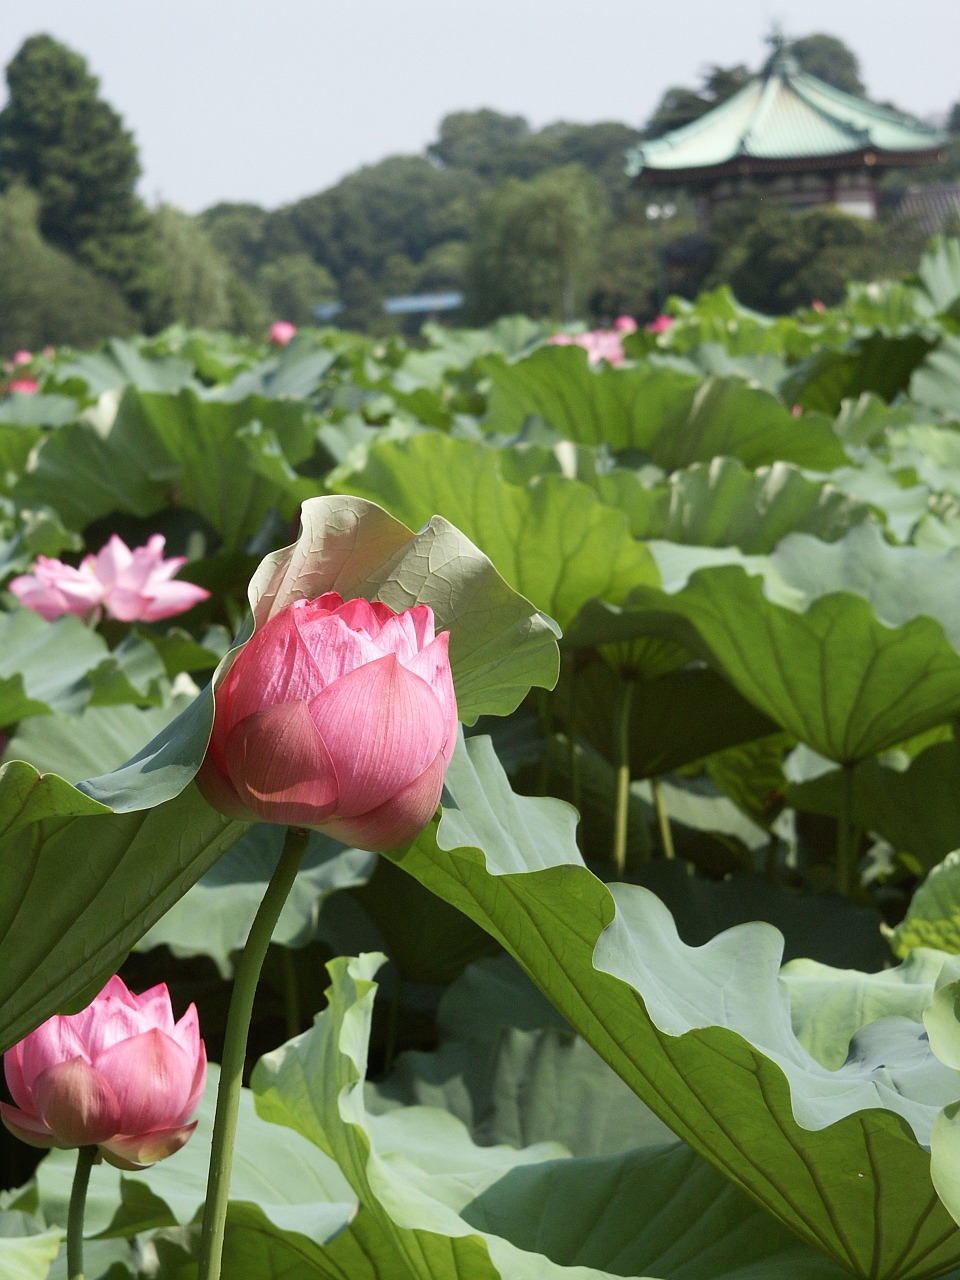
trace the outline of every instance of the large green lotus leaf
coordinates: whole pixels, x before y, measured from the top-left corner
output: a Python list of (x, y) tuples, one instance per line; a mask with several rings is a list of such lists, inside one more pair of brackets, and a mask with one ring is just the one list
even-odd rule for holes
[(58, 556), (65, 551), (80, 551), (84, 542), (77, 533), (66, 529), (56, 512), (48, 507), (14, 509), (0, 498), (0, 579), (5, 579), (15, 573), (29, 570), (37, 555)]
[[(657, 895), (671, 911), (680, 938), (690, 946), (701, 946), (723, 930), (754, 920), (764, 920), (778, 929), (784, 938), (784, 955), (789, 964), (797, 957), (813, 957), (827, 966), (879, 970), (890, 961), (889, 949), (881, 934), (881, 919), (875, 908), (856, 905), (839, 894), (799, 894), (754, 871), (756, 832), (741, 815), (743, 827), (740, 837), (746, 849), (755, 851), (753, 856), (729, 870), (723, 879), (694, 874), (682, 858), (684, 832), (677, 822), (693, 818), (678, 806), (678, 798), (689, 798), (689, 794), (664, 784), (664, 791), (679, 855), (675, 860), (657, 858), (639, 867), (634, 878)], [(719, 828), (723, 811), (715, 819)], [(846, 1056), (846, 1041), (840, 1061)], [(731, 822), (728, 832), (737, 831)]]
[[(658, 776), (729, 746), (771, 734), (778, 727), (711, 668), (695, 666), (667, 672), (653, 679), (632, 682), (631, 711), (628, 728), (630, 771), (633, 778)], [(572, 696), (561, 688), (557, 711), (561, 719), (589, 741), (613, 766), (621, 763), (620, 722), (626, 682), (604, 662), (594, 662), (572, 677)]]
[(884, 1018), (859, 1032), (851, 1057), (838, 1072), (825, 1069), (801, 1044), (792, 1030), (787, 990), (776, 981), (783, 941), (767, 924), (744, 924), (695, 949), (681, 944), (669, 913), (654, 895), (636, 885), (604, 885), (583, 866), (576, 850), (573, 812), (554, 802), (515, 796), (484, 740), (472, 739), (450, 765), (443, 816), (394, 859), (419, 880), (478, 921), (513, 954), (569, 1021), (679, 1136), (775, 1215), (858, 1277), (930, 1277), (960, 1261), (960, 1236), (934, 1195), (925, 1147), (936, 1111), (960, 1091), (956, 1077), (930, 1059), (918, 1023)]
[(77, 712), (89, 701), (91, 690), (85, 676), (111, 658), (105, 642), (78, 618), (66, 615), (50, 623), (28, 608), (21, 607), (9, 613), (0, 613), (0, 725), (12, 724), (24, 716), (48, 711)]
[(889, 432), (888, 466), (896, 472), (912, 469), (920, 481), (936, 493), (960, 494), (960, 436), (956, 430), (927, 423), (913, 423)]
[(279, 357), (273, 357), (237, 374), (233, 379), (205, 393), (204, 399), (237, 401), (252, 395), (271, 398), (307, 399), (315, 392), (337, 357), (335, 352), (314, 346), (308, 341), (296, 339), (283, 350)]
[(829, 484), (814, 483), (795, 467), (781, 461), (752, 473), (736, 458), (718, 457), (673, 474), (667, 485), (650, 490), (639, 481), (628, 489), (623, 481), (624, 473), (618, 471), (599, 476), (599, 490), (605, 501), (628, 510), (634, 536), (707, 546), (737, 546), (747, 553), (768, 554), (788, 532), (805, 532), (829, 542), (841, 537), (850, 527), (871, 517), (870, 508)]
[(140, 396), (130, 388), (117, 403), (115, 397), (108, 394), (95, 410), (88, 410), (79, 421), (50, 434), (40, 445), (14, 490), (18, 502), (28, 505), (49, 505), (55, 508), (67, 527), (82, 530), (88, 523), (115, 510), (145, 517), (168, 507), (179, 476), (179, 467), (150, 431), (147, 423), (137, 411)]
[(938, 312), (944, 312), (960, 295), (960, 241), (953, 237), (936, 236), (921, 258), (914, 282), (923, 289)]
[[(39, 427), (28, 427), (3, 425), (0, 418), (0, 493), (8, 493), (24, 469), (31, 451), (43, 434)], [(0, 413), (4, 406), (0, 401)]]
[(605, 444), (612, 450), (641, 449), (658, 465), (671, 470), (723, 455), (735, 457), (751, 468), (782, 460), (827, 471), (848, 459), (829, 422), (811, 415), (799, 423), (776, 397), (737, 378), (703, 378), (648, 365), (630, 369), (591, 369), (584, 351), (574, 347), (544, 347), (514, 364), (492, 359), (485, 364), (491, 381), (489, 412), (484, 424), (490, 431), (517, 432), (532, 415), (545, 419), (572, 441), (594, 445)]
[[(231, 955), (243, 946), (280, 854), (286, 828), (275, 824), (255, 824), (142, 938), (135, 949), (143, 951), (166, 944), (174, 955), (184, 957), (205, 955), (211, 958), (225, 978), (231, 974)], [(348, 847), (314, 832), (295, 882), (285, 902), (271, 940), (286, 947), (303, 947), (318, 936), (319, 913), (326, 898), (336, 891), (364, 883), (373, 872), (377, 855)]]
[(193, 786), (156, 808), (124, 814), (112, 813), (53, 774), (42, 777), (29, 765), (15, 761), (0, 768), (0, 804), (4, 819), (0, 842), (0, 1045), (4, 1050), (85, 992), (90, 999), (140, 938), (237, 839), (245, 827), (210, 809)]
[[(358, 1274), (425, 1280), (541, 1280), (569, 1275), (588, 1280), (612, 1275), (687, 1280), (746, 1280), (760, 1275), (822, 1280), (845, 1273), (801, 1244), (683, 1147), (674, 1143), (605, 1156), (573, 1159), (555, 1143), (516, 1148), (474, 1145), (464, 1126), (444, 1111), (424, 1106), (402, 1107), (374, 1117), (366, 1109), (362, 1092), (375, 985), (371, 980), (381, 957), (333, 961), (329, 1007), (312, 1030), (260, 1061), (252, 1085), (261, 1114), (307, 1135), (337, 1156), (363, 1204), (356, 1224), (330, 1245), (331, 1265), (361, 1227), (380, 1238), (376, 1270)], [(355, 1275), (330, 1265), (329, 1276)]]
[(423, 603), (432, 606), (439, 630), (449, 630), (451, 659), (460, 719), (469, 725), (481, 714), (509, 714), (533, 686), (554, 687), (560, 661), (553, 627), (531, 604), (507, 585), (487, 556), (442, 516), (433, 516), (416, 535), (374, 503), (348, 496), (313, 498), (302, 506), (300, 539), (292, 546), (266, 557), (250, 583), (250, 598), (258, 626), (296, 598), (313, 598), (335, 589), (345, 598), (361, 596), (381, 601), (398, 611)]
[(832, 1070), (842, 1069), (858, 1032), (882, 1018), (903, 1018), (917, 1024), (923, 1019), (938, 987), (960, 976), (960, 960), (937, 950), (918, 948), (901, 964), (870, 973), (835, 968), (809, 959), (794, 959), (783, 966), (780, 976), (788, 991), (793, 1027), (800, 1042), (821, 1063)]
[[(241, 1092), (236, 1145), (230, 1183), (229, 1231), (235, 1214), (247, 1207), (259, 1210), (263, 1228), (275, 1234), (287, 1236), (312, 1259), (319, 1259), (321, 1245), (342, 1230), (356, 1212), (356, 1197), (335, 1163), (306, 1138), (280, 1129), (257, 1116), (250, 1091)], [(187, 1144), (175, 1155), (144, 1170), (122, 1172), (104, 1163), (92, 1170), (85, 1217), (86, 1235), (131, 1236), (153, 1228), (192, 1223), (198, 1217), (204, 1204), (219, 1068), (209, 1067), (207, 1087), (196, 1114), (197, 1128)], [(76, 1154), (72, 1151), (52, 1151), (40, 1164), (37, 1174), (41, 1206), (49, 1223), (65, 1225)]]
[(91, 707), (74, 716), (53, 715), (32, 717), (20, 722), (4, 753), (4, 759), (26, 761), (43, 774), (54, 774), (72, 784), (89, 777), (120, 767), (194, 701), (187, 693), (175, 696), (167, 705), (142, 709), (130, 706)]
[(803, 591), (809, 601), (834, 592), (851, 592), (868, 600), (877, 618), (889, 627), (898, 627), (920, 616), (937, 619), (956, 650), (960, 651), (960, 548), (936, 554), (908, 546), (894, 546), (884, 540), (882, 532), (875, 524), (864, 524), (850, 530), (844, 537), (831, 545), (805, 534), (793, 534), (784, 539), (769, 559), (787, 582)]
[(57, 365), (53, 381), (68, 387), (75, 380), (81, 384), (89, 398), (96, 399), (105, 392), (130, 384), (141, 390), (155, 392), (174, 392), (191, 383), (194, 370), (190, 362), (173, 355), (151, 357), (144, 354), (132, 343), (119, 339), (111, 339), (100, 352), (83, 354)]
[(696, 570), (681, 589), (669, 594), (646, 587), (637, 588), (619, 612), (613, 606), (597, 605), (583, 623), (595, 630), (593, 614), (606, 611), (614, 627), (670, 638), (716, 667), (746, 699), (777, 724), (830, 759), (848, 763), (866, 758), (960, 713), (960, 656), (948, 641), (940, 624), (929, 617), (915, 617), (901, 626), (884, 626), (863, 597), (840, 592), (814, 599), (803, 613), (773, 602), (765, 595), (763, 579), (734, 564)]
[(916, 419), (916, 408), (908, 403), (888, 404), (874, 393), (865, 392), (856, 397), (844, 400), (835, 420), (835, 430), (844, 443), (851, 446), (875, 446), (883, 443), (890, 429), (911, 424)]
[(313, 437), (304, 404), (253, 397), (234, 403), (205, 402), (189, 389), (172, 395), (127, 389), (109, 426), (88, 418), (51, 434), (39, 447), (14, 492), (19, 502), (50, 502), (69, 526), (80, 529), (115, 510), (148, 517), (175, 502), (204, 514), (223, 539), (226, 549), (237, 549), (256, 532), (281, 495), (274, 484), (248, 466), (249, 451), (240, 429), (257, 420), (275, 434), (290, 462), (300, 461), (312, 451)]
[[(75, 419), (79, 411), (79, 405), (73, 397), (54, 394), (14, 394), (5, 396), (0, 403), (0, 424), (20, 428), (24, 436), (39, 434), (32, 432), (30, 428), (60, 427)], [(8, 434), (3, 431), (0, 435), (4, 436)]]
[(46, 1280), (50, 1273), (50, 1268), (60, 1249), (64, 1236), (64, 1231), (57, 1227), (46, 1228), (31, 1216), (16, 1210), (0, 1211), (0, 1270), (5, 1280)]
[(840, 411), (843, 400), (859, 396), (865, 392), (874, 392), (888, 402), (909, 387), (914, 400), (911, 376), (930, 351), (935, 339), (915, 332), (899, 336), (891, 336), (876, 332), (841, 351), (820, 347), (811, 358), (803, 362), (781, 390), (786, 401), (798, 403), (805, 409), (834, 415)]
[(890, 944), (897, 955), (903, 957), (912, 953), (915, 948), (933, 948), (956, 955), (960, 953), (960, 852), (954, 851), (947, 855), (941, 863), (933, 867), (912, 898), (905, 917), (889, 934)]
[(322, 934), (334, 953), (375, 947), (388, 953), (401, 982), (441, 986), (454, 980), (470, 962), (497, 949), (487, 933), (464, 915), (408, 877), (388, 860), (378, 859), (368, 881), (351, 891), (345, 904), (343, 898), (331, 904), (320, 925)]
[(855, 826), (883, 837), (899, 852), (911, 855), (928, 870), (954, 849), (960, 848), (960, 794), (955, 783), (960, 773), (960, 745), (951, 741), (936, 743), (918, 754), (903, 771), (874, 760), (864, 760), (847, 773), (833, 770), (807, 781), (790, 785), (786, 798), (788, 803), (803, 810), (838, 817), (847, 814)]
[(886, 528), (898, 541), (910, 541), (914, 530), (920, 520), (929, 513), (931, 494), (925, 485), (907, 482), (908, 477), (895, 475), (876, 454), (865, 454), (855, 466), (839, 468), (830, 473), (830, 482), (849, 496), (870, 505), (881, 514)]
[(938, 412), (954, 420), (960, 419), (960, 336), (946, 334), (941, 340), (938, 346), (930, 352), (914, 371), (909, 384), (910, 397), (920, 405)]
[[(935, 1187), (942, 1201), (955, 1220), (960, 1221), (960, 1102), (953, 1101), (946, 1106), (934, 1122), (931, 1138), (931, 1173)], [(956, 1071), (960, 1071), (960, 982), (954, 981), (942, 985), (936, 993), (930, 1006), (924, 1014), (924, 1021), (929, 1037), (931, 1049), (941, 1061)]]
[(330, 484), (377, 502), (412, 527), (419, 527), (436, 512), (450, 520), (487, 554), (507, 581), (565, 627), (586, 600), (596, 596), (619, 602), (638, 583), (659, 581), (648, 552), (631, 537), (624, 514), (605, 505), (585, 485), (557, 474), (545, 475), (524, 486), (503, 480), (501, 452), (481, 442), (456, 439), (433, 433), (421, 433), (403, 440), (388, 441), (371, 447), (359, 471), (339, 471)]
[(675, 1138), (606, 1063), (567, 1024), (510, 957), (502, 954), (473, 963), (442, 995), (437, 1018), (440, 1046), (433, 1052), (407, 1051), (399, 1056), (389, 1077), (367, 1088), (367, 1105), (373, 1112), (401, 1105), (438, 1106), (461, 1119), (479, 1145), (505, 1143), (518, 1148), (549, 1140), (559, 1141), (575, 1156), (609, 1156), (639, 1147), (675, 1142)]

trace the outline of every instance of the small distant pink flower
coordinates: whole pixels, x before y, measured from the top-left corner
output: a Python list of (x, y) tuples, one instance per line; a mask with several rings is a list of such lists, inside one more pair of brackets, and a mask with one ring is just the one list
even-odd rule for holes
[(658, 334), (666, 332), (672, 327), (675, 322), (674, 318), (665, 314), (661, 314), (645, 326), (647, 332)]
[(21, 349), (14, 353), (11, 359), (13, 366), (17, 366), (30, 363), (33, 358), (32, 354), (29, 350)]
[(812, 310), (818, 313), (824, 313), (827, 309), (825, 304), (820, 299), (814, 299), (810, 305)]
[(39, 382), (31, 378), (19, 378), (11, 381), (8, 385), (8, 392), (18, 392), (22, 394), (31, 395), (37, 393), (39, 389)]
[(632, 333), (637, 331), (638, 327), (636, 320), (632, 316), (624, 314), (618, 317), (614, 322), (614, 329), (618, 332), (624, 334)]
[(192, 583), (171, 579), (186, 562), (186, 557), (162, 558), (166, 539), (161, 535), (153, 535), (144, 546), (132, 550), (115, 534), (97, 554), (85, 556), (78, 569), (41, 555), (30, 573), (13, 579), (8, 586), (21, 603), (49, 621), (69, 613), (87, 620), (101, 609), (110, 617), (123, 621), (153, 622), (182, 613), (209, 596), (209, 592)]
[(802, 406), (799, 404), (793, 404), (791, 411), (792, 416), (796, 418), (802, 416)]
[(297, 333), (297, 327), (292, 323), (285, 321), (276, 321), (270, 326), (269, 333), (269, 340), (272, 345), (285, 348)]
[(610, 365), (620, 365), (625, 359), (619, 333), (599, 329), (582, 334), (572, 335), (562, 333), (554, 335), (547, 340), (553, 345), (577, 345), (587, 350), (589, 364), (594, 365), (605, 359)]

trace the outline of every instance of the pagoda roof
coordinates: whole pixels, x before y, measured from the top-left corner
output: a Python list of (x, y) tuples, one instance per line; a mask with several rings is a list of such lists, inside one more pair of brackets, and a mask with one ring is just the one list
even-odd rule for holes
[(757, 171), (814, 167), (860, 157), (868, 164), (922, 163), (946, 143), (945, 134), (889, 107), (880, 106), (840, 90), (802, 71), (794, 58), (780, 50), (771, 57), (763, 72), (730, 98), (692, 122), (627, 152), (627, 174), (679, 179), (711, 176), (726, 171)]

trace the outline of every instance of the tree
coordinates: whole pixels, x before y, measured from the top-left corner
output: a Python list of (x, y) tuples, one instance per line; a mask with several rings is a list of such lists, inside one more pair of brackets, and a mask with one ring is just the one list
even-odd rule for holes
[(99, 80), (89, 72), (84, 59), (47, 35), (28, 37), (5, 71), (10, 96), (0, 115), (0, 191), (21, 184), (35, 191), (39, 199), (39, 228), (45, 240), (116, 282), (135, 309), (144, 310), (161, 283), (161, 268), (150, 216), (134, 191), (140, 171), (135, 144), (117, 112), (98, 96)]
[(506, 150), (527, 139), (530, 133), (529, 124), (523, 116), (510, 116), (485, 108), (477, 111), (464, 111), (448, 114), (440, 123), (438, 140), (427, 147), (427, 154), (445, 167), (469, 169), (483, 176), (497, 176), (501, 173), (498, 157)]
[(423, 156), (394, 156), (356, 171), (329, 190), (300, 201), (272, 216), (267, 231), (271, 258), (284, 233), (295, 238), (301, 249), (329, 269), (342, 287), (352, 269), (359, 268), (372, 281), (380, 280), (390, 255), (403, 254), (417, 264), (433, 246), (453, 238), (466, 239), (473, 224), (475, 204), (484, 184), (476, 175), (465, 170), (438, 168)]
[(171, 206), (163, 205), (155, 213), (155, 225), (166, 282), (169, 291), (164, 314), (157, 317), (157, 324), (164, 325), (178, 321), (186, 325), (209, 328), (232, 328), (234, 320), (230, 289), (231, 270), (221, 255), (216, 251), (200, 225), (195, 219)]
[(816, 208), (796, 213), (779, 204), (765, 205), (757, 215), (754, 205), (746, 204), (729, 208), (717, 219), (716, 234), (721, 253), (710, 283), (729, 283), (742, 303), (771, 314), (786, 313), (799, 306), (808, 306), (815, 298), (831, 306), (843, 300), (848, 281), (877, 279), (896, 272), (891, 241), (881, 225), (828, 208)]
[(512, 312), (570, 320), (583, 311), (607, 210), (603, 192), (598, 182), (580, 166), (567, 166), (549, 171), (526, 183), (512, 178), (502, 185), (487, 203), (480, 216), (477, 231), (469, 249), (467, 268), (467, 307), (473, 319), (481, 323)]
[(865, 95), (865, 87), (860, 78), (860, 65), (857, 56), (838, 38), (822, 33), (815, 33), (790, 43), (788, 49), (804, 71), (845, 92), (858, 96)]
[(266, 305), (271, 318), (287, 320), (298, 326), (316, 324), (315, 309), (319, 303), (336, 299), (338, 295), (337, 283), (328, 271), (305, 253), (285, 255), (263, 266), (257, 276), (257, 291)]
[(197, 221), (214, 247), (243, 279), (251, 281), (266, 258), (265, 247), (265, 233), (269, 214), (257, 204), (221, 202), (197, 215)]
[(0, 197), (0, 351), (10, 352), (19, 348), (38, 349), (48, 345), (91, 346), (108, 336), (130, 334), (136, 329), (136, 319), (116, 287), (43, 240), (38, 229), (39, 203), (36, 194), (25, 188), (11, 186)]

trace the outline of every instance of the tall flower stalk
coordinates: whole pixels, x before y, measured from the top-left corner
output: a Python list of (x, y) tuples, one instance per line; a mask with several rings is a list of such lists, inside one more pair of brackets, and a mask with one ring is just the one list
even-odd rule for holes
[(255, 995), (265, 957), (281, 911), (298, 873), (309, 839), (309, 831), (291, 826), (287, 831), (280, 858), (260, 905), (238, 963), (228, 1015), (212, 1142), (206, 1201), (203, 1219), (198, 1280), (220, 1280), (226, 1215), (229, 1198), (230, 1179), (247, 1042)]

